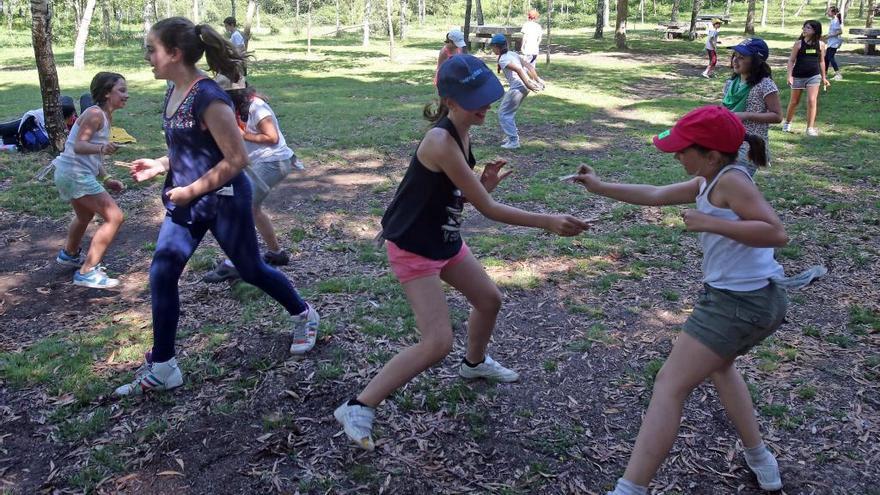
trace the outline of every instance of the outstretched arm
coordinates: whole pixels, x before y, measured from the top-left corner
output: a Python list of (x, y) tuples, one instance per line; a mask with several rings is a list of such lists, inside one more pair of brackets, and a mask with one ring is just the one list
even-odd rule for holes
[(637, 205), (652, 206), (687, 204), (694, 202), (698, 194), (702, 179), (695, 178), (685, 182), (661, 186), (612, 183), (601, 181), (590, 166), (582, 165), (577, 174), (572, 180), (581, 184), (590, 192), (613, 199)]

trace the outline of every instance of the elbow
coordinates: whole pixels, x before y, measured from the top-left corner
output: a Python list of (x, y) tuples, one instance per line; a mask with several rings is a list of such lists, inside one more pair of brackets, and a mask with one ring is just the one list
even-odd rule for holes
[(784, 230), (781, 230), (776, 233), (774, 241), (773, 246), (779, 248), (784, 247), (788, 244), (790, 239), (787, 234)]
[(781, 112), (777, 112), (772, 114), (772, 121), (769, 123), (777, 124), (782, 122), (783, 118)]

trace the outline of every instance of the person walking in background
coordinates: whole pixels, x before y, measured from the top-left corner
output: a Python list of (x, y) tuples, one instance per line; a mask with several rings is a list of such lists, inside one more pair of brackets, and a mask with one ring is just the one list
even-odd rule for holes
[(712, 75), (717, 62), (717, 44), (719, 43), (718, 38), (722, 21), (716, 18), (712, 20), (712, 27), (707, 30), (707, 39), (705, 45), (708, 57), (708, 64), (706, 69), (701, 75), (706, 78), (710, 78)]
[(437, 65), (434, 78), (434, 85), (437, 86), (437, 79), (440, 67), (443, 63), (451, 57), (462, 53), (466, 44), (463, 33), (458, 29), (453, 29), (447, 33), (443, 48), (439, 51)]
[(839, 81), (843, 79), (839, 66), (835, 58), (836, 51), (842, 46), (843, 42), (842, 36), (843, 30), (842, 18), (838, 7), (833, 5), (828, 8), (826, 13), (830, 19), (830, 24), (826, 42), (825, 61), (826, 70), (830, 67), (834, 68), (835, 74), (832, 80)]
[(815, 20), (808, 20), (803, 24), (801, 36), (793, 45), (788, 62), (788, 83), (791, 88), (791, 95), (787, 109), (786, 118), (782, 123), (782, 131), (787, 132), (792, 132), (791, 124), (804, 90), (807, 90), (807, 128), (806, 132), (808, 136), (818, 136), (819, 132), (815, 125), (818, 108), (818, 97), (820, 84), (824, 85), (826, 89), (830, 84), (826, 76), (825, 55), (826, 44), (821, 40), (822, 32), (822, 24)]
[(240, 54), (244, 54), (246, 49), (246, 45), (244, 37), (237, 28), (237, 20), (233, 17), (228, 17), (223, 20), (225, 30), (230, 36), (230, 41), (234, 47), (238, 50)]
[(539, 54), (540, 50), (540, 45), (543, 34), (542, 26), (537, 22), (539, 15), (538, 10), (532, 9), (527, 12), (527, 20), (522, 26), (521, 31), (523, 38), (521, 52), (524, 58), (529, 64), (534, 65)]
[[(508, 50), (507, 38), (503, 34), (497, 33), (491, 38), (490, 45), (493, 51), (498, 57), (497, 63), (499, 72), (503, 71), (509, 86), (499, 107), (499, 113), (498, 117), (501, 128), (505, 135), (505, 139), (500, 147), (507, 149), (515, 149), (520, 147), (519, 135), (515, 120), (516, 112), (530, 91), (537, 91), (541, 88), (540, 83), (531, 79), (529, 73), (538, 78), (534, 68), (517, 53)], [(525, 67), (532, 69), (528, 72)]]

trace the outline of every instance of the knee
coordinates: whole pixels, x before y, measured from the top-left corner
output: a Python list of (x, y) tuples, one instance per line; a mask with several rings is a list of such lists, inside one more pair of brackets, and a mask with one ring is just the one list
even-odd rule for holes
[(441, 361), (452, 351), (453, 345), (453, 336), (450, 328), (449, 332), (436, 336), (422, 339), (421, 345), (425, 348), (428, 357), (433, 364)]
[(496, 286), (493, 291), (486, 294), (482, 294), (479, 300), (473, 302), (474, 308), (481, 312), (496, 315), (500, 312), (503, 300), (503, 297), (499, 289)]
[(182, 272), (183, 268), (185, 262), (172, 252), (161, 250), (157, 250), (150, 267), (149, 275), (151, 288), (163, 287), (172, 284), (176, 284)]
[(655, 378), (654, 390), (654, 394), (669, 397), (683, 402), (691, 392), (693, 387), (689, 387), (676, 376), (668, 370), (667, 366), (664, 365), (658, 372)]
[(270, 268), (259, 259), (253, 261), (249, 260), (246, 262), (233, 261), (240, 276), (243, 281), (252, 285), (256, 285), (256, 283), (268, 275)]
[(107, 215), (105, 221), (111, 224), (118, 226), (123, 223), (125, 218), (122, 210), (117, 207), (108, 210)]

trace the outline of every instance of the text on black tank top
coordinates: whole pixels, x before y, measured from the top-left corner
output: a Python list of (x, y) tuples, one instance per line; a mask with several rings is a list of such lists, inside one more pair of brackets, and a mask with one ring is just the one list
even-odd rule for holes
[(819, 57), (821, 52), (819, 43), (811, 44), (807, 44), (806, 40), (801, 40), (801, 45), (797, 53), (796, 61), (792, 71), (792, 76), (800, 78), (808, 78), (820, 74), (820, 70)]
[[(417, 154), (417, 147), (409, 165), (408, 169), (382, 219), (383, 237), (393, 242), (400, 248), (430, 259), (439, 260), (450, 259), (458, 253), (462, 245), (460, 230), (464, 201), (461, 191), (456, 187), (444, 172), (434, 172), (425, 167), (419, 160)], [(472, 170), (476, 161), (469, 145), (466, 153), (462, 141), (449, 117), (444, 117), (434, 125), (445, 130), (453, 137)]]

